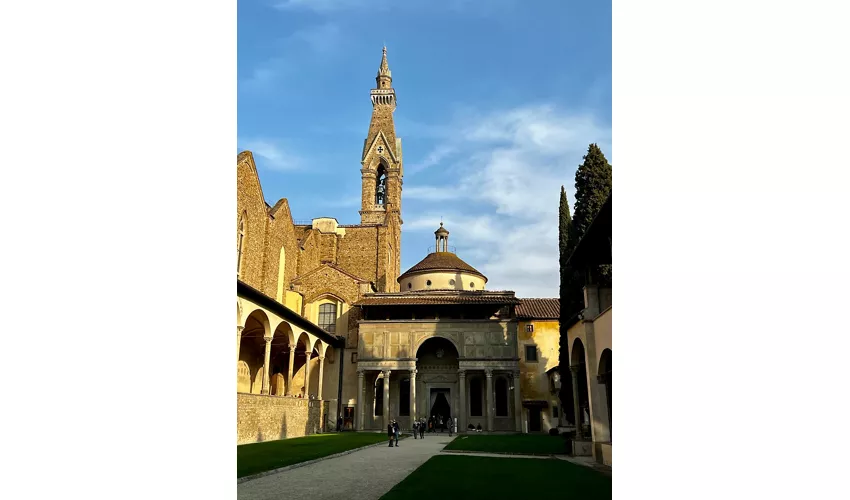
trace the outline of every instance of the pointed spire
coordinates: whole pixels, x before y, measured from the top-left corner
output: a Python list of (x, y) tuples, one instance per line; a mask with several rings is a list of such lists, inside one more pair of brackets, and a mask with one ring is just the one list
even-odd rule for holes
[(383, 46), (382, 54), (382, 58), (378, 74), (378, 76), (386, 76), (391, 78), (391, 71), (389, 70), (387, 58), (387, 50), (386, 46)]

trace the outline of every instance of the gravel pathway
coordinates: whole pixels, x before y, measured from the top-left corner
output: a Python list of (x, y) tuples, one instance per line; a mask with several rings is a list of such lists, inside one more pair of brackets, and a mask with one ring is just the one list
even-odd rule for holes
[(448, 435), (432, 434), (421, 440), (410, 437), (400, 442), (399, 447), (377, 446), (343, 456), (325, 460), (309, 465), (241, 483), (237, 485), (237, 497), (241, 500), (306, 499), (313, 500), (334, 499), (357, 500), (377, 500), (432, 456), (438, 454), (452, 439)]

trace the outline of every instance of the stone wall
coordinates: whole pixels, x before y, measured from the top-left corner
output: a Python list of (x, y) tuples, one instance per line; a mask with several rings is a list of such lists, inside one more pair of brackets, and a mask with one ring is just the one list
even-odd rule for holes
[(297, 398), (271, 396), (252, 394), (237, 394), (237, 444), (243, 444), (305, 436), (319, 432), (321, 423), (322, 401)]
[(497, 358), (501, 359), (516, 358), (517, 353), (516, 340), (516, 322), (492, 321), (477, 321), (457, 322), (418, 320), (389, 322), (385, 321), (361, 321), (359, 327), (359, 339), (358, 354), (361, 359), (389, 359), (415, 357), (418, 348), (424, 340), (433, 336), (439, 336), (450, 340), (458, 349), (460, 357), (476, 359)]

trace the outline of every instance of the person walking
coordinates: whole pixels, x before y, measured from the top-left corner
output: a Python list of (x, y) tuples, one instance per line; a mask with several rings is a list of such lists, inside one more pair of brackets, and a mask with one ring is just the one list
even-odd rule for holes
[(420, 420), (419, 427), (420, 439), (424, 439), (425, 425), (425, 420), (424, 418)]
[(398, 447), (399, 435), (400, 430), (399, 427), (398, 422), (394, 420), (393, 422), (394, 434), (395, 443), (395, 447)]
[(418, 439), (418, 422), (414, 420), (413, 423), (412, 427), (414, 438), (414, 439)]
[(453, 421), (450, 415), (448, 418), (448, 425), (449, 437), (452, 437), (453, 433)]
[(389, 422), (387, 427), (389, 443), (389, 447), (393, 447), (394, 433), (393, 423)]

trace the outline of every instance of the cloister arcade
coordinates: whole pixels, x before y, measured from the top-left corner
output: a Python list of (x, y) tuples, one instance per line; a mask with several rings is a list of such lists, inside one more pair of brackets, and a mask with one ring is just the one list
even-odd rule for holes
[(241, 301), (241, 314), (237, 326), (237, 392), (242, 393), (322, 399), (323, 393), (323, 376), (325, 356), (328, 351), (328, 344), (308, 332), (300, 331), (289, 322), (280, 318), (268, 311), (247, 301)]

